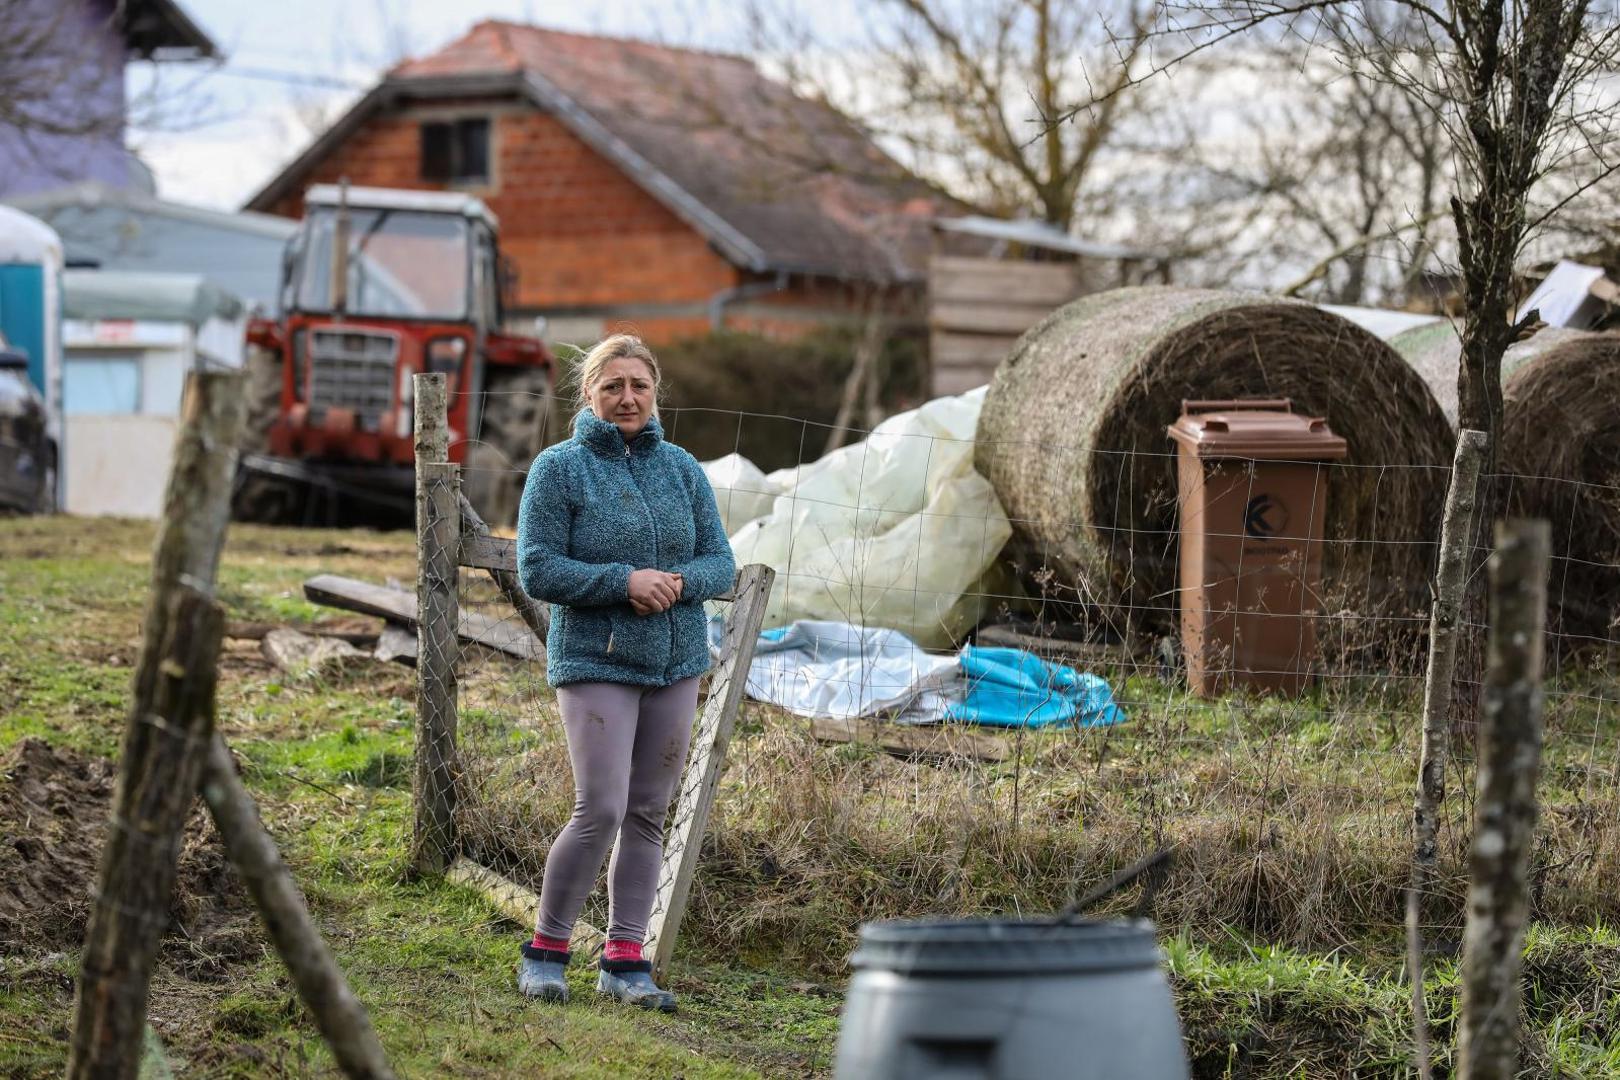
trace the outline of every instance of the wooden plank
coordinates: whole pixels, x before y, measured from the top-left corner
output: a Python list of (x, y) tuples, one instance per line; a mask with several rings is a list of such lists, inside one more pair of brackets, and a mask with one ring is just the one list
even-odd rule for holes
[(929, 311), (929, 325), (934, 331), (957, 332), (984, 335), (1020, 335), (1055, 310), (1059, 305), (1040, 303), (992, 303), (973, 301), (936, 300)]
[(935, 369), (964, 366), (981, 367), (993, 370), (1011, 351), (1017, 339), (1015, 335), (975, 334), (935, 331), (930, 336), (930, 356)]
[(935, 255), (929, 260), (929, 292), (931, 304), (960, 301), (973, 302), (1005, 302), (1057, 306), (1080, 295), (1082, 289), (1078, 263), (1042, 263), (962, 256)]
[[(378, 617), (415, 628), (418, 624), (418, 599), (410, 593), (336, 575), (322, 574), (308, 579), (304, 584), (304, 593), (309, 602)], [(544, 646), (525, 627), (478, 612), (458, 612), (457, 637), (501, 651), (522, 660), (539, 660), (544, 658)]]
[(989, 383), (994, 373), (994, 366), (980, 367), (970, 367), (935, 369), (932, 379), (933, 396), (940, 397), (963, 393)]
[(1007, 742), (998, 737), (979, 734), (947, 725), (906, 725), (876, 722), (864, 719), (815, 718), (812, 722), (812, 736), (821, 742), (870, 744), (894, 755), (905, 757), (959, 757), (991, 762), (1004, 761), (1009, 753)]
[(443, 874), (458, 853), (455, 814), (457, 802), (457, 676), (459, 607), (457, 556), (460, 535), (459, 466), (452, 463), (416, 461), (417, 498), (418, 578), (417, 720), (415, 738), (414, 819), (411, 862), (417, 873)]
[[(504, 597), (538, 640), (545, 641), (549, 630), (549, 615), (546, 607), (527, 596), (517, 578), (515, 568), (491, 567), (485, 569)], [(491, 531), (466, 496), (462, 495), (460, 499), (462, 538), (463, 546), (469, 537), (488, 538)]]
[[(496, 571), (517, 572), (516, 543), (514, 539), (488, 535), (477, 535), (463, 532), (460, 555), (460, 566)], [(732, 601), (739, 593), (744, 572), (740, 570), (731, 590), (714, 598), (721, 601)]]
[[(539, 896), (528, 888), (459, 854), (444, 874), (448, 880), (474, 889), (483, 894), (497, 911), (511, 921), (526, 929), (532, 929), (536, 922), (539, 903)], [(588, 956), (599, 952), (605, 941), (605, 933), (582, 920), (577, 920), (572, 931), (570, 949)]]
[(746, 688), (747, 674), (766, 611), (775, 574), (771, 568), (757, 563), (740, 568), (736, 581), (735, 600), (726, 620), (720, 661), (711, 678), (709, 695), (697, 724), (659, 874), (659, 882), (648, 932), (655, 978), (662, 978), (667, 972), (695, 874), (708, 819), (725, 764), (726, 754)]

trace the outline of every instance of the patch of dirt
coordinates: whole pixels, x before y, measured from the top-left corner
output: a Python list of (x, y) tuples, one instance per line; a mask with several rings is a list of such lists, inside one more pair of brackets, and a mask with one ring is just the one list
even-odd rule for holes
[[(116, 775), (111, 761), (83, 756), (30, 737), (0, 753), (0, 941), (16, 952), (54, 952), (77, 946), (84, 939)], [(192, 980), (213, 981), (225, 977), (233, 966), (262, 952), (263, 938), (250, 903), (200, 802), (187, 824), (167, 931), (160, 957), (174, 972)]]

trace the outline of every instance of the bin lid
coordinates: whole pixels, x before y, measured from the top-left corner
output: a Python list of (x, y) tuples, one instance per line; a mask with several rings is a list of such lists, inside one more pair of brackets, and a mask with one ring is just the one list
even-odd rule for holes
[(1167, 429), (1170, 437), (1200, 458), (1230, 458), (1302, 461), (1343, 459), (1347, 454), (1347, 441), (1332, 432), (1325, 419), (1293, 413), (1289, 398), (1209, 401), (1183, 400), (1181, 417)]
[(1152, 922), (1140, 919), (1106, 921), (992, 918), (988, 919), (886, 921), (864, 924), (860, 929), (859, 944), (849, 963), (857, 970), (881, 970), (905, 975), (1022, 976), (1037, 972), (1049, 974), (1156, 967), (1161, 959)]

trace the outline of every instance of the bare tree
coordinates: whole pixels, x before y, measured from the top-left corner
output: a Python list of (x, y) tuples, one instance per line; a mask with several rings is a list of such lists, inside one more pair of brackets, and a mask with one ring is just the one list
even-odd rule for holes
[[(1157, 211), (1158, 193), (1147, 192), (1144, 221), (1185, 230), (1212, 276), (1227, 279), (1246, 270), (1248, 278), (1270, 280), (1283, 295), (1306, 295), (1332, 302), (1407, 305), (1423, 270), (1433, 266), (1444, 214), (1437, 208), (1451, 179), (1443, 131), (1429, 119), (1427, 104), (1405, 85), (1387, 80), (1356, 49), (1319, 47), (1285, 35), (1248, 43), (1234, 55), (1199, 55), (1179, 75), (1184, 86), (1227, 88), (1214, 94), (1229, 115), (1212, 115), (1208, 94), (1195, 94), (1185, 107), (1192, 112), (1168, 135), (1140, 149), (1158, 175), (1190, 192), (1188, 207), (1168, 223)], [(1329, 10), (1320, 15), (1320, 39), (1332, 45), (1351, 34), (1341, 11)], [(1388, 41), (1409, 41), (1417, 30), (1416, 15), (1398, 8), (1389, 15)], [(1434, 81), (1433, 66), (1417, 65), (1412, 77)], [(1154, 240), (1162, 246), (1173, 238), (1161, 235)], [(1235, 235), (1230, 225), (1246, 223)]]
[(99, 10), (86, 2), (34, 3), (11, 0), (0, 4), (0, 135), (35, 162), (48, 163), (49, 154), (44, 147), (54, 139), (121, 141), (125, 117), (123, 93), (108, 93), (108, 78), (122, 78), (122, 57), (110, 51), (97, 31), (111, 26), (117, 14)]
[(751, 0), (752, 48), (799, 91), (828, 102), (857, 119), (919, 174), (962, 200), (1003, 216), (1032, 216), (1066, 229), (1082, 217), (1105, 212), (1112, 193), (1098, 181), (1108, 148), (1154, 90), (1139, 81), (1148, 66), (1146, 48), (1159, 21), (1160, 0), (1119, 0), (1111, 5), (1078, 0), (876, 0), (866, 8), (859, 41), (836, 46), (814, 33), (786, 0)]

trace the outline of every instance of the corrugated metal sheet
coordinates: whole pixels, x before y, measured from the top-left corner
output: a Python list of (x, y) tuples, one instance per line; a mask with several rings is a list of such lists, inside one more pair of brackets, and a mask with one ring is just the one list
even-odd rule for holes
[(69, 264), (93, 264), (104, 270), (193, 274), (267, 312), (274, 309), (282, 251), (297, 223), (265, 214), (220, 212), (163, 201), (136, 193), (86, 183), (60, 191), (18, 198), (13, 204), (53, 226), (62, 239)]

